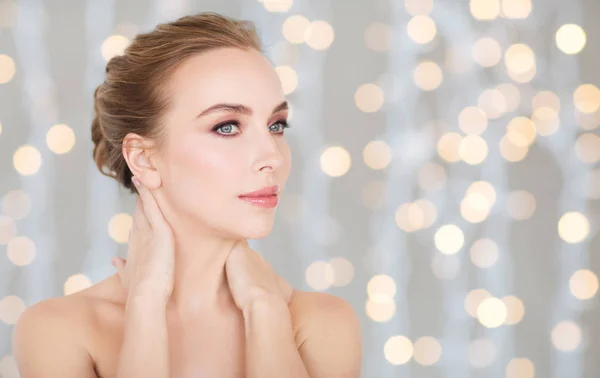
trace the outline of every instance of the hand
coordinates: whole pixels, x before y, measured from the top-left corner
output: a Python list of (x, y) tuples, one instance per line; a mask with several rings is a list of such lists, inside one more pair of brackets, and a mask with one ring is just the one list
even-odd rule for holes
[(127, 258), (128, 262), (118, 257), (111, 259), (111, 263), (116, 267), (121, 284), (128, 290), (129, 297), (134, 296), (151, 296), (166, 303), (173, 290), (174, 244), (172, 231), (170, 226), (165, 219), (152, 192), (146, 187), (134, 178), (139, 195), (137, 199), (132, 226), (129, 237)]
[(289, 304), (291, 300), (293, 292), (293, 288), (273, 270), (270, 264), (258, 253), (250, 248), (246, 240), (237, 242), (231, 251), (227, 259), (225, 267), (229, 286), (236, 304), (240, 310), (244, 311), (251, 305), (254, 300), (264, 297), (274, 298)]

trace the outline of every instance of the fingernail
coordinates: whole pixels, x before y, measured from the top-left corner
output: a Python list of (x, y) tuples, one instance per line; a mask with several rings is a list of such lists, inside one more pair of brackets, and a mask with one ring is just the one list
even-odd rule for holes
[(114, 267), (116, 259), (115, 257), (114, 257), (110, 259), (111, 265), (113, 265)]
[(132, 180), (135, 185), (136, 186), (140, 186), (141, 184), (138, 178), (134, 176), (133, 178), (132, 176)]

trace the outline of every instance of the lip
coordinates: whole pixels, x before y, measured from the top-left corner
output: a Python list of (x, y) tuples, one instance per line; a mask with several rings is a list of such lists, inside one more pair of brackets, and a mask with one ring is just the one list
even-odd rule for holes
[(277, 197), (279, 189), (279, 186), (275, 185), (271, 186), (265, 187), (256, 191), (251, 192), (240, 195), (239, 196), (240, 198), (245, 199), (257, 199), (269, 197), (273, 197), (273, 196)]

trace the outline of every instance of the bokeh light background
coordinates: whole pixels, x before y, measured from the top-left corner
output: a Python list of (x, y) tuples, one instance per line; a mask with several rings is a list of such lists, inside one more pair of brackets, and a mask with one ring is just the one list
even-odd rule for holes
[(363, 377), (453, 377), (560, 378), (596, 377), (600, 376), (600, 312), (598, 306), (600, 171), (600, 89), (600, 3), (596, 0), (316, 0), (211, 0), (134, 0), (128, 1), (0, 0), (0, 377), (17, 377), (10, 346), (13, 326), (24, 309), (45, 298), (73, 293), (114, 273), (108, 258), (125, 253), (135, 199), (97, 171), (91, 156), (92, 91), (102, 82), (106, 60), (121, 53), (136, 33), (150, 30), (158, 23), (199, 11), (215, 11), (255, 22), (293, 109), (287, 138), (294, 153), (293, 172), (277, 213), (277, 224), (270, 238), (252, 242), (296, 288), (334, 293), (351, 302), (362, 320), (364, 348)]

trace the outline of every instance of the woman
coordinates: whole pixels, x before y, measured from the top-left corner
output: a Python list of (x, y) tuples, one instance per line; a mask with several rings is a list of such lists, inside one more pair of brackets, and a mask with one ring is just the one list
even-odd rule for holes
[(359, 377), (361, 355), (360, 330), (356, 315), (348, 303), (329, 294), (294, 291), (245, 241), (266, 237), (272, 229), (275, 207), (287, 180), (291, 164), (290, 151), (284, 136), (288, 110), (276, 72), (262, 52), (253, 24), (210, 13), (203, 13), (158, 26), (154, 31), (137, 36), (123, 56), (112, 58), (107, 65), (105, 82), (94, 92), (96, 117), (92, 125), (94, 158), (101, 170), (138, 195), (129, 242), (128, 261), (116, 259), (117, 274), (71, 296), (48, 299), (29, 308), (19, 319), (13, 338), (14, 353), (22, 378), (144, 377), (278, 377)]

